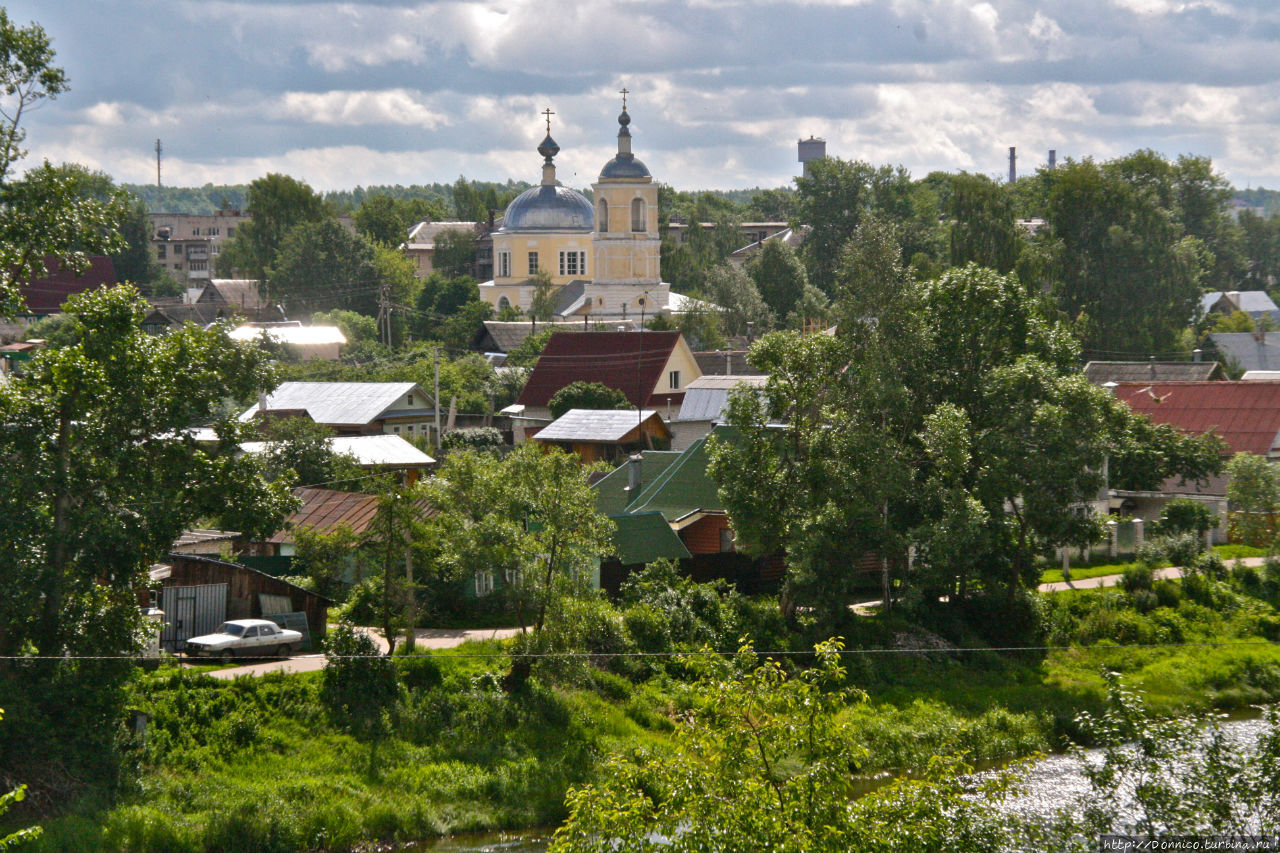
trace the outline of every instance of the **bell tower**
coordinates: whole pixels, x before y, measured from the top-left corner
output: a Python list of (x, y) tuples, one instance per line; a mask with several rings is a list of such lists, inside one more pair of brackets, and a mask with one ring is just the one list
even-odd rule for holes
[[(634, 156), (626, 100), (628, 90), (623, 88), (623, 109), (618, 118), (617, 153), (603, 168), (597, 181), (592, 185), (595, 211), (595, 227), (593, 237), (593, 285), (625, 285), (647, 287), (654, 289), (653, 297), (642, 303), (636, 301), (644, 296), (627, 299), (633, 309), (651, 306), (658, 301), (656, 290), (661, 281), (660, 264), (660, 241), (658, 227), (658, 188), (645, 165)], [(604, 307), (605, 303), (597, 302), (595, 307)], [(597, 300), (604, 298), (602, 294), (597, 294)], [(653, 314), (653, 307), (646, 313)]]

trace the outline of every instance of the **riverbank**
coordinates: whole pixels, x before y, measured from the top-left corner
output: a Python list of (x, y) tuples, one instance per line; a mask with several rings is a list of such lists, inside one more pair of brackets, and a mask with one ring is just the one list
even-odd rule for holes
[[(341, 850), (374, 840), (401, 843), (449, 833), (554, 825), (563, 819), (566, 789), (592, 781), (605, 756), (620, 751), (665, 749), (692, 702), (689, 667), (673, 657), (626, 657), (646, 625), (635, 612), (624, 617), (603, 605), (579, 619), (595, 638), (596, 667), (575, 661), (537, 670), (532, 689), (515, 697), (503, 693), (498, 681), (510, 664), (507, 647), (497, 642), (472, 643), (397, 661), (399, 700), (379, 735), (357, 738), (332, 722), (320, 694), (321, 674), (272, 675), (223, 683), (206, 676), (161, 671), (140, 680), (132, 703), (151, 716), (147, 734), (125, 750), (138, 780), (111, 804), (87, 794), (70, 813), (46, 823), (43, 850), (244, 851)], [(1037, 598), (1044, 639), (1019, 651), (998, 652), (879, 616), (860, 623), (865, 629), (844, 657), (851, 683), (867, 694), (845, 712), (866, 751), (862, 774), (925, 765), (931, 756), (965, 752), (970, 762), (998, 761), (1061, 748), (1076, 731), (1077, 713), (1101, 709), (1105, 693), (1102, 670), (1118, 671), (1163, 714), (1280, 700), (1280, 615), (1267, 598), (1269, 579), (1255, 569), (1187, 582), (1154, 582), (1151, 589), (1068, 592)], [(757, 647), (779, 650), (784, 639), (774, 636)], [(730, 636), (746, 623), (721, 626)]]

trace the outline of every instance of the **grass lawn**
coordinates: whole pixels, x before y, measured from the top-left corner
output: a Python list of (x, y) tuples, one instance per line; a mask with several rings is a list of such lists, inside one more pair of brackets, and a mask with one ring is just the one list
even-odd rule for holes
[[(1072, 580), (1078, 580), (1101, 576), (1121, 574), (1135, 563), (1106, 564), (1083, 567), (1071, 567), (1070, 572)], [(1062, 570), (1058, 568), (1044, 571), (1041, 576), (1040, 583), (1062, 582), (1064, 580)]]

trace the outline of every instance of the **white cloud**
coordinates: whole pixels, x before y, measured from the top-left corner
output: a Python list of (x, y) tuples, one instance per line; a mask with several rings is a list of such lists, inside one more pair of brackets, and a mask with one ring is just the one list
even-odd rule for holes
[(334, 91), (319, 93), (291, 92), (279, 98), (276, 105), (282, 117), (314, 124), (358, 126), (382, 124), (403, 125), (433, 129), (448, 123), (447, 116), (430, 108), (423, 97), (405, 88), (378, 92), (350, 91)]

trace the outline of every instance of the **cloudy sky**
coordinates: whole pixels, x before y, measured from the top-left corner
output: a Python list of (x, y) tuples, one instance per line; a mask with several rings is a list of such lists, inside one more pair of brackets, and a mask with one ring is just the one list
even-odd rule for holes
[(1208, 155), (1235, 185), (1280, 187), (1275, 121), (1280, 109), (1280, 3), (1270, 0), (1085, 0), (1049, 4), (1027, 0), (564, 0), (464, 2), (253, 0), (22, 0), (5, 4), (16, 22), (39, 21), (50, 35), (73, 89), (25, 121), (31, 156), (84, 163), (130, 183), (155, 181), (155, 139), (164, 141), (164, 184), (245, 183), (270, 171), (288, 173), (320, 189), (469, 179), (537, 181), (543, 108), (551, 106), (562, 182), (587, 186), (614, 149), (620, 88), (629, 88), (635, 149), (657, 179), (681, 189), (781, 186), (797, 174), (796, 140), (811, 135), (826, 137), (831, 155), (905, 166), (916, 177), (937, 169), (1006, 174), (1008, 146), (1016, 145), (1024, 172), (1044, 163), (1052, 147), (1060, 156), (1108, 158), (1141, 148)]

